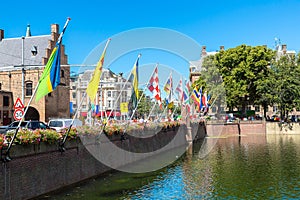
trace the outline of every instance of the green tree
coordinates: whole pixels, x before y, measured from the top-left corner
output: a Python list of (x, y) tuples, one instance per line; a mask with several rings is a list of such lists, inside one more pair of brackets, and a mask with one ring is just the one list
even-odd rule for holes
[(274, 89), (276, 81), (275, 75), (274, 71), (270, 68), (268, 68), (268, 73), (266, 73), (266, 75), (264, 79), (261, 79), (256, 81), (257, 89), (257, 93), (259, 97), (255, 100), (255, 104), (258, 105), (262, 105), (264, 114), (263, 113), (264, 118), (267, 118), (266, 114), (268, 107), (268, 106), (272, 105), (273, 106), (275, 102), (276, 96), (276, 92)]
[(227, 105), (230, 109), (237, 108), (241, 106), (243, 114), (246, 114), (246, 105), (252, 105), (260, 98), (257, 87), (260, 81), (265, 78), (265, 76), (268, 72), (268, 68), (269, 64), (273, 57), (274, 53), (272, 50), (264, 46), (259, 46), (253, 47), (245, 45), (242, 45), (220, 52), (215, 55), (216, 59), (215, 62), (223, 79), (223, 86), (225, 87), (226, 95), (226, 99)]
[(141, 100), (140, 98), (140, 100), (137, 106), (137, 108), (136, 112), (134, 116), (136, 117), (134, 118), (147, 117), (148, 117), (151, 107), (152, 103), (150, 97), (145, 95), (145, 93), (144, 92), (140, 90), (139, 92)]
[(272, 66), (274, 73), (275, 80), (274, 84), (274, 88), (275, 94), (274, 93), (275, 101), (278, 105), (280, 109), (280, 115), (283, 120), (288, 117), (289, 112), (293, 110), (293, 108), (299, 108), (300, 102), (300, 82), (299, 78), (300, 74), (300, 70), (299, 59), (294, 56), (285, 54), (281, 56)]

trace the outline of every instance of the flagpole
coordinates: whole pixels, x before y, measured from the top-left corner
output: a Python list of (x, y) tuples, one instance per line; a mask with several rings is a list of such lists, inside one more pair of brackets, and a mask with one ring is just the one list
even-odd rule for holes
[[(118, 96), (115, 102), (117, 103), (122, 93), (122, 92), (126, 86), (126, 85), (128, 82), (131, 75), (131, 71), (130, 74), (129, 74), (127, 79), (124, 85), (123, 84), (123, 89), (122, 87), (121, 91)], [(113, 106), (113, 108), (110, 113), (109, 112), (108, 119), (109, 119), (111, 115), (114, 110), (115, 106)], [(141, 54), (139, 54), (137, 60), (141, 57)], [(135, 63), (136, 65), (136, 62)]]
[[(131, 75), (131, 71), (128, 76), (126, 81), (123, 86), (120, 93), (119, 94), (115, 102), (117, 103), (122, 93), (122, 92), (126, 86), (128, 82)], [(115, 105), (114, 103), (113, 109), (112, 109), (107, 117), (109, 119), (111, 115), (114, 110), (115, 106)], [(103, 127), (102, 125), (102, 128), (99, 134), (98, 138), (99, 138), (103, 131), (106, 125), (105, 123)], [(135, 66), (137, 61), (141, 56), (141, 54), (139, 54), (137, 59), (134, 65)]]
[[(40, 80), (39, 80), (35, 89), (29, 101), (22, 117), (19, 122), (15, 132), (11, 140), (7, 149), (6, 148), (5, 156), (4, 161), (10, 161), (11, 159), (9, 155), (10, 150), (15, 139), (21, 124), (26, 114), (33, 99), (37, 91), (40, 84)], [(71, 19), (71, 18), (68, 17), (66, 22), (65, 23), (63, 30), (60, 34), (58, 39), (57, 44), (60, 42), (66, 28), (68, 24)]]
[(3, 157), (4, 161), (10, 161), (11, 159), (9, 155), (10, 150), (15, 139), (21, 124), (28, 110), (29, 106), (32, 101), (35, 94), (38, 88), (39, 84), (39, 81), (35, 89), (33, 94), (30, 99), (27, 106), (26, 107), (26, 108), (23, 115), (22, 116), (21, 120), (20, 120), (13, 136), (9, 144), (8, 148), (7, 148), (5, 153), (6, 157), (4, 159)]
[(154, 109), (157, 102), (156, 100), (155, 102), (151, 109), (147, 118), (147, 122), (149, 120), (150, 116), (152, 113)]
[(66, 140), (71, 129), (73, 125), (75, 119), (78, 113), (78, 111), (79, 111), (86, 96), (86, 93), (84, 93), (84, 95), (81, 100), (79, 105), (74, 115), (70, 125), (63, 139), (59, 145), (59, 150), (62, 152), (66, 151), (65, 150), (64, 143), (65, 145)]
[(71, 19), (72, 18), (68, 17), (66, 22), (65, 23), (64, 28), (63, 26), (63, 31), (60, 33), (57, 43), (60, 43), (63, 36), (64, 32), (67, 27), (69, 22)]
[[(160, 114), (158, 118), (159, 122), (161, 120), (162, 116), (166, 110), (166, 109), (168, 106), (167, 104), (164, 108), (163, 112), (161, 113)], [(173, 93), (172, 89), (173, 90), (172, 84), (173, 86), (173, 79), (172, 77), (170, 88), (170, 92), (169, 96), (172, 92)], [(171, 71), (169, 76), (166, 81), (165, 84), (166, 86), (166, 84), (170, 78), (171, 77), (172, 71)]]
[[(125, 128), (123, 132), (124, 133), (125, 133), (127, 129), (129, 124), (133, 117), (137, 109), (138, 105), (139, 104), (141, 100), (144, 95), (144, 93), (147, 88), (147, 83), (143, 90), (143, 92), (137, 103), (137, 105), (134, 110), (129, 120), (129, 123), (127, 123)], [(158, 66), (158, 63), (157, 63), (152, 73), (148, 82), (149, 83), (151, 79), (152, 78), (155, 71)], [(155, 102), (156, 104), (156, 101)]]
[[(147, 83), (145, 87), (144, 87), (142, 96), (140, 97), (138, 103), (137, 101), (137, 105), (139, 104), (141, 100), (144, 95), (144, 93), (147, 88)], [(136, 110), (137, 110), (137, 107), (138, 106), (136, 106), (129, 120), (131, 120), (133, 116), (134, 115)], [(150, 80), (152, 77), (154, 73), (154, 71), (153, 71), (150, 77), (151, 77)], [(159, 65), (157, 64), (155, 68)]]
[[(140, 97), (138, 103), (137, 101), (137, 105), (134, 110), (129, 120), (130, 121), (135, 113), (137, 109), (137, 107), (141, 100), (143, 96), (145, 91), (147, 88), (147, 83), (145, 87), (144, 87), (142, 96)], [(152, 73), (148, 82), (148, 84), (153, 76), (155, 70), (158, 65), (158, 63), (157, 63)]]

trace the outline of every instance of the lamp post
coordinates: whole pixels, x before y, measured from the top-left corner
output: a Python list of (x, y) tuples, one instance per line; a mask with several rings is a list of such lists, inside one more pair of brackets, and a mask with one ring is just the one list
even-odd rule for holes
[(25, 76), (24, 61), (24, 42), (25, 38), (26, 37), (22, 36), (22, 62), (21, 60), (22, 64), (21, 62), (22, 70), (22, 103), (24, 103), (24, 91), (25, 87), (24, 89)]

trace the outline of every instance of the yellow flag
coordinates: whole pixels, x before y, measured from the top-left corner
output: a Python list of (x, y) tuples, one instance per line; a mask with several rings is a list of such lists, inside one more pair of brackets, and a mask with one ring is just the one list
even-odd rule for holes
[(102, 69), (104, 61), (104, 59), (106, 52), (107, 47), (111, 39), (108, 39), (108, 40), (101, 56), (94, 71), (93, 75), (87, 87), (86, 92), (89, 97), (92, 103), (93, 102), (94, 102), (97, 92), (99, 83), (100, 82), (100, 78), (102, 73)]

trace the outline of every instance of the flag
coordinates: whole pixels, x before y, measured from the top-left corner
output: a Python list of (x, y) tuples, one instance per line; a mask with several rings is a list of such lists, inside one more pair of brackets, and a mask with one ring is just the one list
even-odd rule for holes
[[(168, 105), (172, 103), (172, 96), (173, 84), (172, 77), (172, 73), (171, 71), (169, 78), (167, 80), (166, 84), (164, 86), (164, 90), (167, 94), (166, 100), (166, 104)], [(172, 106), (171, 104), (170, 106)]]
[(137, 103), (139, 98), (138, 81), (138, 69), (139, 59), (141, 55), (139, 54), (137, 59), (135, 63), (131, 72), (131, 74), (129, 80), (133, 84), (132, 97), (131, 95), (132, 102), (135, 108), (137, 107)]
[(213, 102), (213, 97), (212, 99), (211, 94), (208, 94), (207, 97), (207, 103), (208, 107), (212, 107), (211, 106)]
[(187, 104), (185, 105), (189, 104), (189, 98), (190, 88), (189, 81), (185, 80), (185, 84), (183, 92), (183, 100), (184, 104)]
[(172, 87), (172, 74), (170, 74), (169, 78), (167, 80), (166, 84), (164, 86), (164, 91), (169, 95), (171, 93)]
[(193, 89), (192, 98), (194, 101), (194, 102), (196, 105), (199, 111), (200, 109), (200, 95), (198, 90), (196, 87)]
[(87, 87), (86, 92), (89, 97), (91, 102), (94, 102), (97, 93), (100, 80), (102, 72), (103, 65), (107, 47), (110, 41), (110, 39), (108, 39), (108, 40), (103, 51), (101, 56), (98, 62), (91, 79)]
[(204, 92), (201, 97), (202, 108), (205, 109), (207, 108), (207, 94), (208, 93)]
[(200, 103), (199, 107), (199, 111), (202, 111), (203, 106), (203, 102), (202, 97), (203, 96), (202, 91), (202, 86), (199, 91), (199, 99)]
[(64, 27), (52, 52), (47, 63), (39, 81), (37, 90), (36, 95), (36, 101), (37, 101), (49, 93), (55, 90), (56, 88), (60, 83), (60, 52), (62, 37), (67, 27), (68, 23), (70, 20), (70, 18), (68, 18), (66, 23)]
[(159, 87), (159, 85), (158, 70), (157, 66), (156, 66), (152, 75), (149, 81), (148, 86), (149, 91), (153, 93), (153, 96), (157, 101), (161, 109), (162, 109), (161, 94)]
[(182, 102), (183, 98), (182, 82), (181, 78), (177, 86), (175, 91), (178, 93), (179, 101)]

